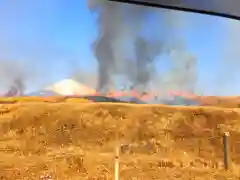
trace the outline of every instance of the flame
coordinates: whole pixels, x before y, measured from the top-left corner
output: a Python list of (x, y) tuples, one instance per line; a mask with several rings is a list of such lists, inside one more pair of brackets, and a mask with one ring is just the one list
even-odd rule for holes
[(152, 99), (156, 97), (166, 96), (166, 94), (170, 96), (178, 96), (183, 97), (189, 99), (195, 99), (200, 96), (195, 94), (187, 92), (175, 91), (169, 91), (166, 93), (156, 92), (152, 92), (140, 93), (134, 90), (126, 91), (115, 91), (111, 90), (105, 94), (98, 92), (97, 92), (93, 95), (104, 95), (108, 97), (114, 97), (114, 98), (118, 97), (125, 96), (135, 97), (142, 100), (148, 100)]

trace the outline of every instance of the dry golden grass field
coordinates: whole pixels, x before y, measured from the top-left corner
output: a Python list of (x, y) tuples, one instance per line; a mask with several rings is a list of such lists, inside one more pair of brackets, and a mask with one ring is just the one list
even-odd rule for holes
[(207, 106), (213, 106), (232, 108), (240, 108), (240, 96), (227, 96), (223, 97), (213, 96), (200, 96), (196, 98), (200, 103), (201, 104)]
[[(235, 180), (240, 179), (240, 109), (234, 108), (204, 107), (174, 107), (159, 105), (141, 105), (101, 103), (94, 103), (76, 99), (55, 97), (42, 99), (43, 98), (0, 98), (0, 179), (13, 180), (21, 179), (32, 180), (39, 179), (68, 180), (113, 180), (114, 162), (114, 149), (116, 144), (120, 144), (120, 180), (162, 180), (187, 180), (191, 179), (198, 180), (223, 180), (228, 179)], [(222, 135), (225, 131), (230, 132), (230, 149), (232, 162), (230, 170), (226, 171), (223, 168)]]

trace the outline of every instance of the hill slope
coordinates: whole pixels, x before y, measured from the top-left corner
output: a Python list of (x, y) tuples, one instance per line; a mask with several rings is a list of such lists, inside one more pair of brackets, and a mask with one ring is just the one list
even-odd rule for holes
[[(40, 175), (47, 174), (53, 176), (53, 179), (112, 179), (114, 153), (113, 152), (116, 142), (115, 135), (118, 134), (118, 142), (121, 146), (121, 179), (125, 180), (137, 178), (146, 180), (155, 179), (189, 179), (193, 178), (204, 179), (212, 179), (227, 178), (238, 179), (240, 159), (239, 153), (240, 125), (239, 121), (240, 113), (239, 109), (228, 109), (204, 107), (174, 107), (155, 105), (140, 105), (101, 103), (73, 103), (69, 102), (57, 103), (31, 102), (25, 103), (6, 104), (0, 106), (0, 154), (1, 158), (0, 165), (0, 177), (7, 179), (19, 179), (25, 177), (29, 179), (38, 179)], [(222, 156), (221, 133), (227, 130), (231, 133), (231, 156), (234, 161), (232, 171), (226, 173), (222, 168)]]

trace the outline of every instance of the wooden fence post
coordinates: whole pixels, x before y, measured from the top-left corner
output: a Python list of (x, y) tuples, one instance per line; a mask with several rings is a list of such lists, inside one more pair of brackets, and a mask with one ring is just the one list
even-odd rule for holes
[(229, 143), (229, 134), (230, 136), (229, 132), (225, 132), (223, 136), (223, 146), (224, 162), (224, 169), (227, 170), (230, 168), (230, 158)]
[(114, 174), (114, 180), (119, 180), (119, 147), (116, 147), (115, 154), (115, 159)]
[(121, 120), (121, 118), (116, 118), (117, 122), (116, 122), (115, 137), (115, 156), (114, 171), (114, 180), (119, 180), (119, 157), (120, 151), (119, 136), (119, 120)]

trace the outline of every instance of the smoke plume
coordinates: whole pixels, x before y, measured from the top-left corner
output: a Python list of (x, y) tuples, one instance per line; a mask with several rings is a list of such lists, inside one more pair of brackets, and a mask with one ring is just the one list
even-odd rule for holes
[(141, 85), (145, 87), (146, 87), (148, 82), (151, 81), (154, 70), (154, 66), (153, 65), (154, 59), (160, 52), (161, 46), (159, 43), (157, 44), (147, 42), (145, 39), (139, 37), (139, 38), (136, 39), (135, 44), (136, 65), (136, 79), (134, 83), (135, 86)]
[[(177, 40), (171, 35), (168, 39), (166, 35), (169, 31), (174, 32), (178, 27), (173, 26), (173, 22), (186, 21), (181, 16), (177, 16), (172, 12), (164, 10), (150, 8), (120, 3), (96, 0), (88, 0), (88, 5), (90, 10), (96, 12), (98, 15), (98, 36), (94, 43), (93, 50), (98, 63), (98, 82), (97, 89), (100, 91), (104, 91), (108, 90), (111, 83), (111, 78), (115, 75), (125, 75), (131, 83), (133, 88), (143, 92), (148, 88), (150, 83), (155, 85), (155, 88), (163, 87), (167, 90), (173, 88), (181, 90), (189, 90), (194, 91), (195, 84), (197, 79), (196, 74), (196, 58), (190, 54), (184, 44), (184, 40), (179, 44)], [(171, 68), (168, 69), (168, 72), (162, 75), (157, 75), (155, 68), (156, 58), (165, 55), (171, 57)], [(149, 27), (148, 25), (148, 21), (151, 17), (156, 19)], [(144, 32), (149, 30), (148, 34), (153, 33), (151, 38), (144, 36)], [(134, 54), (130, 58), (130, 54)], [(181, 40), (181, 37), (176, 38)]]
[(31, 82), (32, 79), (36, 80), (35, 76), (36, 74), (33, 69), (29, 68), (25, 61), (21, 61), (5, 60), (0, 60), (0, 84), (1, 94), (4, 92), (6, 92), (8, 96), (20, 95), (24, 94), (28, 82)]

